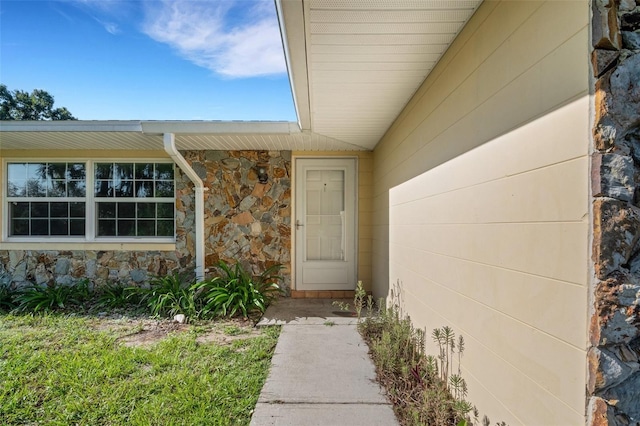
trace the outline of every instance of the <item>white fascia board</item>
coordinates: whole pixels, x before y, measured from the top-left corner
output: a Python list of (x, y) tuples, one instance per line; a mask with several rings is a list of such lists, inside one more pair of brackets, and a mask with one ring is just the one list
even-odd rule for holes
[(149, 134), (159, 134), (172, 133), (177, 135), (184, 134), (214, 134), (218, 135), (233, 134), (292, 134), (299, 133), (300, 129), (297, 123), (292, 122), (244, 121), (142, 121), (142, 133)]
[(300, 133), (300, 128), (297, 123), (292, 122), (244, 121), (90, 121), (70, 120), (68, 121), (0, 121), (0, 132), (135, 132), (147, 134), (163, 134), (167, 133), (180, 134), (292, 134)]
[(69, 120), (61, 120), (59, 121), (0, 121), (0, 132), (142, 132), (141, 121), (91, 121)]
[(300, 128), (305, 131), (311, 129), (311, 108), (309, 92), (309, 83), (307, 59), (307, 42), (303, 0), (274, 0), (277, 13), (291, 90)]

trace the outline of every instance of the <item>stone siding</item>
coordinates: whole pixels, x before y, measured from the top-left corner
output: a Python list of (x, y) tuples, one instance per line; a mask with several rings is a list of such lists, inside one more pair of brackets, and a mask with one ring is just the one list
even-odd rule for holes
[(590, 347), (588, 353), (588, 425), (640, 425), (640, 168), (640, 0), (593, 0), (593, 42), (592, 61), (595, 80), (595, 118), (593, 130), (594, 151), (592, 155), (593, 231), (593, 256), (595, 277), (592, 292), (593, 307), (590, 329)]
[(100, 286), (110, 282), (118, 282), (128, 285), (143, 285), (153, 276), (161, 276), (174, 271), (193, 271), (194, 265), (189, 256), (182, 256), (180, 252), (140, 251), (115, 251), (75, 250), (71, 251), (59, 250), (0, 250), (0, 284), (9, 284), (13, 289), (31, 285), (49, 285), (55, 283), (65, 285), (71, 285), (80, 280), (87, 278), (94, 286)]
[[(284, 264), (285, 287), (290, 285), (291, 256), (290, 225), (291, 208), (290, 153), (273, 151), (190, 151), (182, 153), (205, 183), (205, 243), (206, 267), (214, 266), (219, 259), (234, 263), (239, 261), (256, 275), (275, 263)], [(175, 272), (193, 273), (195, 266), (195, 202), (193, 184), (186, 175), (177, 168), (176, 173), (176, 247), (175, 251), (43, 250), (0, 250), (0, 284), (10, 284), (14, 289), (32, 284), (45, 285), (55, 283), (68, 285), (85, 278), (89, 279), (93, 285), (100, 286), (108, 282), (120, 282), (127, 285), (143, 285), (153, 276), (160, 276)], [(266, 184), (258, 183), (256, 169), (258, 164), (267, 166), (269, 178)]]
[[(290, 287), (291, 253), (291, 180), (290, 176), (291, 156), (289, 151), (189, 151), (182, 154), (204, 181), (204, 186), (208, 189), (205, 193), (205, 267), (212, 267), (220, 260), (233, 263), (237, 260), (256, 275), (275, 264), (283, 264), (282, 274), (285, 278), (285, 287)], [(268, 177), (267, 182), (263, 184), (258, 181), (257, 170), (258, 165), (266, 166)], [(185, 187), (186, 194), (178, 194), (177, 204), (182, 207), (184, 197), (188, 203), (192, 198), (189, 187)]]

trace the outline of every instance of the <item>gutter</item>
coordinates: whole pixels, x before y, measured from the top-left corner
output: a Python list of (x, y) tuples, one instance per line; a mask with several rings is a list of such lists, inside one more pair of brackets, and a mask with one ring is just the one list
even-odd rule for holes
[(204, 266), (205, 253), (204, 238), (204, 191), (209, 188), (205, 188), (202, 180), (175, 147), (175, 134), (171, 133), (163, 133), (163, 139), (164, 149), (178, 166), (189, 178), (194, 183), (195, 197), (195, 249), (196, 265), (195, 269), (196, 281), (203, 281), (206, 270)]

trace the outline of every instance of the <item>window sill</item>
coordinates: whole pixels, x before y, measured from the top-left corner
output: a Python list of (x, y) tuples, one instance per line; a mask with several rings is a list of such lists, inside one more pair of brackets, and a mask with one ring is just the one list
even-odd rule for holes
[(41, 241), (6, 241), (0, 242), (0, 250), (20, 250), (57, 251), (63, 250), (88, 251), (94, 250), (123, 251), (173, 251), (177, 248), (175, 242), (164, 242), (144, 241), (146, 242), (98, 241), (89, 242), (83, 241), (50, 242), (39, 240)]

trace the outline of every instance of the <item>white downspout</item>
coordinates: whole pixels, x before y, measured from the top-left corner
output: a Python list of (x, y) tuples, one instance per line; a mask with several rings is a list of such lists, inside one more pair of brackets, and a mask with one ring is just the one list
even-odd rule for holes
[(196, 262), (195, 273), (197, 281), (204, 280), (205, 267), (204, 266), (205, 251), (204, 240), (204, 191), (209, 188), (205, 188), (202, 180), (175, 147), (175, 136), (172, 132), (163, 134), (164, 149), (178, 166), (189, 178), (194, 183), (195, 197), (195, 251)]

